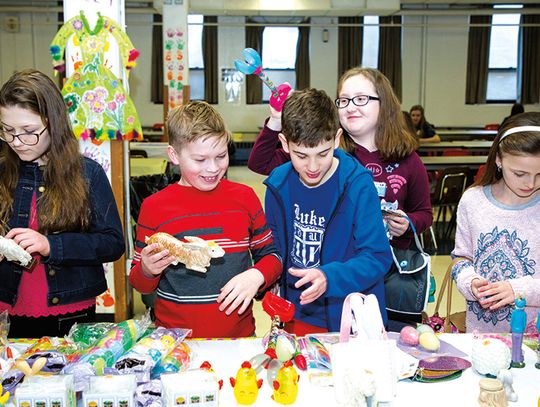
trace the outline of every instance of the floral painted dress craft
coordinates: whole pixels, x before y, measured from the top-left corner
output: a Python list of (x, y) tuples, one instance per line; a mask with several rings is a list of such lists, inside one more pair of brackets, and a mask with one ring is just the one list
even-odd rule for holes
[(122, 63), (128, 71), (136, 65), (135, 61), (139, 54), (127, 35), (115, 21), (98, 13), (98, 20), (93, 30), (90, 26), (82, 10), (80, 15), (74, 17), (64, 24), (53, 39), (50, 49), (53, 59), (54, 70), (63, 71), (65, 67), (64, 52), (69, 39), (73, 37), (73, 44), (80, 47), (82, 61), (75, 63), (74, 72), (65, 84), (62, 90), (74, 131), (76, 136), (85, 139), (108, 140), (114, 139), (139, 140), (143, 138), (140, 122), (134, 104), (127, 94), (121, 82), (106, 65), (103, 58), (109, 46), (109, 36), (113, 36), (118, 44)]

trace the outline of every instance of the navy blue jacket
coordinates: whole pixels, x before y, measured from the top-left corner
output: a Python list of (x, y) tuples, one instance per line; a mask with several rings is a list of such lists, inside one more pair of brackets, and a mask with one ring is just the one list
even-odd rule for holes
[[(321, 197), (321, 199), (330, 199), (336, 202), (327, 223), (321, 248), (320, 269), (325, 273), (327, 280), (327, 290), (324, 295), (326, 313), (327, 329), (332, 332), (340, 331), (342, 304), (348, 293), (357, 292), (376, 295), (385, 325), (387, 320), (384, 287), (384, 277), (392, 261), (390, 248), (383, 224), (380, 202), (375, 189), (371, 172), (367, 170), (354, 158), (338, 148), (333, 155), (339, 159), (337, 197)], [(274, 169), (265, 182), (267, 189), (265, 200), (265, 210), (268, 224), (274, 233), (274, 240), (286, 268), (290, 266), (288, 259), (290, 251), (288, 246), (294, 217), (290, 200), (288, 177), (294, 169), (290, 161)], [(295, 304), (297, 318), (300, 305), (298, 299), (300, 292), (306, 288), (296, 289), (293, 284), (299, 279), (290, 275), (285, 269), (280, 281), (281, 295)], [(305, 323), (314, 323), (309, 318), (303, 317)]]
[[(50, 244), (50, 255), (42, 258), (46, 273), (48, 288), (47, 298), (49, 306), (73, 303), (95, 297), (108, 289), (102, 264), (116, 260), (122, 255), (125, 249), (125, 243), (120, 219), (110, 184), (104, 171), (100, 165), (89, 158), (84, 158), (83, 166), (84, 176), (89, 186), (89, 200), (91, 207), (91, 220), (89, 230), (83, 233), (71, 232), (54, 233), (46, 235)], [(37, 199), (41, 194), (40, 187), (44, 186), (42, 169), (35, 163), (21, 162), (19, 178), (15, 193), (12, 216), (8, 224), (8, 228), (28, 228), (30, 211), (33, 193), (37, 192)], [(0, 301), (13, 305), (16, 301), (19, 283), (23, 272), (23, 268), (5, 260), (0, 263)]]

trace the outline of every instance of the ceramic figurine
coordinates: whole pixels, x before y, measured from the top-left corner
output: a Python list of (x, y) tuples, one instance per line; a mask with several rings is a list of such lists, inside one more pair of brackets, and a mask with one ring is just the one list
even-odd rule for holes
[(275, 401), (280, 404), (286, 405), (293, 404), (296, 400), (298, 393), (298, 386), (299, 376), (290, 360), (288, 360), (283, 365), (278, 372), (276, 378), (273, 382), (273, 386), (274, 390), (272, 398)]
[(513, 387), (513, 378), (512, 374), (510, 370), (501, 370), (497, 376), (497, 377), (503, 384), (507, 400), (511, 402), (515, 402), (519, 399)]
[(481, 407), (507, 407), (508, 405), (505, 392), (501, 381), (497, 379), (486, 378), (482, 378), (479, 383), (480, 387), (480, 393), (478, 398), (478, 402)]
[(157, 242), (159, 251), (168, 250), (170, 255), (177, 258), (172, 264), (176, 265), (179, 262), (184, 264), (187, 269), (205, 273), (210, 265), (211, 259), (225, 256), (225, 251), (214, 241), (208, 241), (195, 236), (185, 236), (186, 243), (167, 233), (159, 232), (145, 238), (145, 243), (149, 245)]
[(237, 373), (236, 379), (231, 377), (230, 380), (231, 385), (234, 389), (234, 396), (238, 404), (243, 405), (250, 405), (256, 402), (259, 390), (262, 385), (263, 379), (257, 380), (256, 372), (248, 361), (243, 363)]
[(511, 367), (516, 368), (522, 368), (525, 366), (522, 348), (523, 336), (526, 326), (527, 320), (527, 316), (524, 308), (526, 304), (526, 300), (518, 295), (515, 300), (515, 308), (512, 312), (510, 326), (511, 324), (512, 340), (512, 358)]

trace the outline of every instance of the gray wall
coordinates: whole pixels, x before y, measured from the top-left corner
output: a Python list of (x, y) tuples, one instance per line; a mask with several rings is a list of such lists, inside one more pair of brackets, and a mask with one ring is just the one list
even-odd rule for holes
[[(408, 110), (411, 105), (419, 103), (425, 106), (427, 118), (438, 126), (479, 126), (489, 123), (498, 123), (509, 113), (510, 105), (464, 105), (467, 44), (467, 16), (438, 16), (408, 17), (404, 19), (403, 44), (403, 109)], [(21, 25), (20, 32), (13, 34), (0, 29), (0, 78), (3, 83), (16, 70), (33, 66), (53, 76), (52, 64), (49, 54), (49, 44), (57, 30), (57, 13), (20, 13)], [(163, 121), (162, 106), (150, 102), (151, 15), (128, 14), (126, 20), (128, 34), (135, 46), (141, 53), (137, 66), (130, 75), (130, 91), (144, 126)], [(337, 79), (337, 29), (332, 27), (330, 18), (312, 18), (313, 27), (311, 31), (311, 86), (326, 90), (331, 96), (335, 96)], [(245, 93), (243, 88), (240, 104), (225, 103), (224, 90), (220, 87), (218, 108), (232, 131), (256, 131), (268, 113), (268, 106), (245, 105)], [(241, 52), (244, 47), (243, 17), (225, 16), (219, 18), (219, 68), (234, 67), (233, 61), (241, 56)], [(330, 29), (329, 43), (322, 43), (322, 28)], [(526, 110), (538, 110), (538, 105), (529, 105)], [(0, 13), (0, 22), (6, 14)]]

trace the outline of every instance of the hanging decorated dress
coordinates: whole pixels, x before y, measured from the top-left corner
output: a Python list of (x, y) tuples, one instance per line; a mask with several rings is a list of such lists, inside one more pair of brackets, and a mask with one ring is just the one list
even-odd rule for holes
[(111, 34), (118, 43), (122, 64), (128, 72), (136, 65), (135, 61), (139, 54), (127, 35), (115, 21), (98, 13), (98, 21), (92, 30), (82, 10), (79, 15), (66, 22), (56, 34), (50, 46), (55, 71), (65, 70), (64, 52), (68, 41), (73, 37), (73, 44), (80, 47), (82, 59), (74, 64), (74, 72), (64, 85), (62, 91), (74, 132), (77, 138), (103, 140), (142, 140), (142, 133), (140, 122), (134, 105), (121, 82), (107, 66), (104, 57), (109, 45), (109, 38)]

